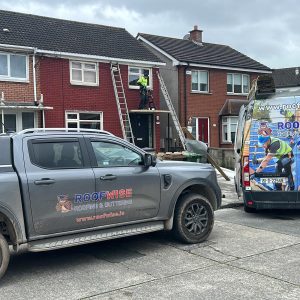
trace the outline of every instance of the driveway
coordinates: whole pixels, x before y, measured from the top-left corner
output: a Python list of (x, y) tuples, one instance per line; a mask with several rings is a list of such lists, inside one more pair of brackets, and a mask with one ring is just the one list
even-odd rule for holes
[(0, 283), (0, 299), (152, 299), (290, 299), (300, 299), (300, 211), (270, 211), (253, 214), (246, 214), (243, 209), (233, 190), (233, 185), (219, 178), (225, 196), (222, 208), (215, 213), (216, 219), (213, 231), (206, 243), (195, 245), (187, 245), (176, 242), (168, 232), (161, 232), (49, 252), (41, 253), (28, 253), (13, 257), (7, 273)]

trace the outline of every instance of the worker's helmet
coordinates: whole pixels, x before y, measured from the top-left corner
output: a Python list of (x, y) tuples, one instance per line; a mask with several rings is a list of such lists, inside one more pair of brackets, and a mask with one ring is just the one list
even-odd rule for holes
[(268, 136), (260, 135), (258, 138), (258, 144), (259, 146), (263, 146), (269, 139), (270, 141), (270, 136)]

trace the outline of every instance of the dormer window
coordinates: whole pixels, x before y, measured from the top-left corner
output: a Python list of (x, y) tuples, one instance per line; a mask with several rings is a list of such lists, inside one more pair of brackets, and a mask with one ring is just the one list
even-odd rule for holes
[(0, 56), (0, 81), (28, 81), (28, 57), (25, 55), (14, 54), (8, 53), (2, 53), (1, 51)]

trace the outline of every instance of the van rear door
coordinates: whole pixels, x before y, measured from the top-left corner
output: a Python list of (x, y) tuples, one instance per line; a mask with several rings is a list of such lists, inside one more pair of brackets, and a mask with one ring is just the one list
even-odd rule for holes
[(237, 126), (237, 129), (235, 137), (234, 150), (235, 170), (235, 178), (234, 176), (236, 191), (239, 197), (242, 195), (241, 176), (241, 150), (243, 143), (243, 132), (246, 116), (246, 106), (242, 105), (240, 109)]

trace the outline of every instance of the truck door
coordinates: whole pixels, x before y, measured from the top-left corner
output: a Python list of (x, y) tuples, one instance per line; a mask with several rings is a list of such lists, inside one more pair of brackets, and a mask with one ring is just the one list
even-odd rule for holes
[(240, 109), (237, 126), (237, 129), (235, 137), (234, 150), (235, 171), (235, 178), (234, 176), (236, 191), (239, 197), (242, 195), (241, 178), (241, 151), (243, 144), (243, 131), (245, 122), (246, 114), (246, 108), (243, 104)]
[[(83, 138), (71, 138), (47, 138), (27, 139), (23, 144), (25, 169), (28, 183), (29, 198), (31, 210), (33, 228), (29, 228), (31, 235), (58, 233), (70, 231), (94, 226), (95, 207), (89, 196), (92, 195), (95, 189), (95, 183), (94, 174), (87, 160), (87, 154)], [(84, 198), (84, 202), (80, 200)]]
[(93, 163), (96, 182), (96, 214), (95, 225), (100, 226), (109, 224), (129, 222), (141, 219), (149, 219), (155, 217), (158, 213), (160, 201), (160, 176), (156, 167), (152, 167), (146, 168), (143, 164), (143, 155), (137, 150), (119, 142), (114, 140), (108, 141), (108, 140), (94, 139), (88, 139), (89, 150)]

